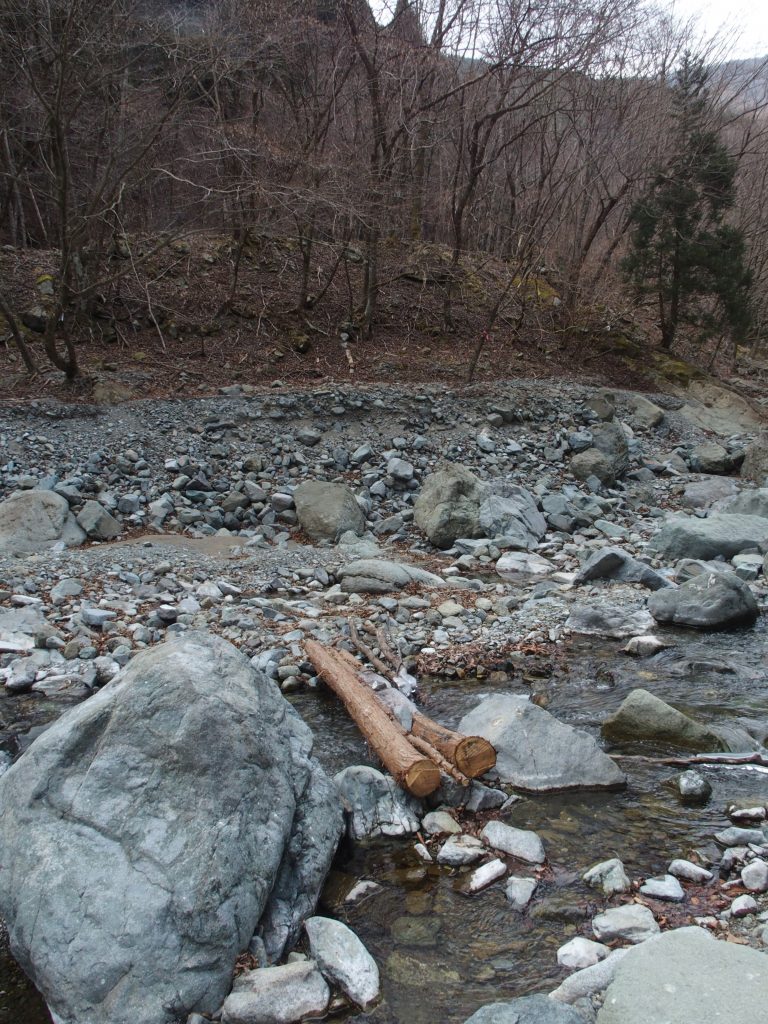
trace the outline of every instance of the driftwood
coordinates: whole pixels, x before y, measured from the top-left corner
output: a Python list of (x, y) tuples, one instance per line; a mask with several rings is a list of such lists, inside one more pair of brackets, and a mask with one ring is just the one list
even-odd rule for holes
[(658, 758), (641, 755), (612, 755), (615, 759), (640, 761), (648, 763), (683, 767), (695, 765), (727, 765), (744, 766), (753, 764), (768, 768), (768, 755), (757, 752), (743, 754), (711, 753), (696, 754), (682, 757), (664, 757)]
[(345, 707), (396, 782), (414, 796), (424, 797), (440, 786), (440, 771), (436, 764), (417, 750), (408, 740), (402, 726), (391, 719), (374, 694), (358, 677), (349, 664), (335, 652), (312, 640), (305, 643), (307, 655), (320, 676), (342, 701)]

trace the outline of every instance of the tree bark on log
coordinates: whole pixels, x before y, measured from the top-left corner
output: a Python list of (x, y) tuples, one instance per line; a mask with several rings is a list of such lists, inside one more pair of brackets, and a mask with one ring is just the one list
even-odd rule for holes
[(652, 757), (641, 755), (624, 755), (618, 754), (610, 755), (617, 760), (634, 760), (649, 763), (683, 767), (695, 765), (707, 765), (714, 766), (721, 765), (740, 766), (757, 765), (768, 769), (768, 756), (759, 752), (746, 753), (742, 754), (713, 752), (686, 756), (668, 757)]
[(440, 786), (440, 773), (436, 763), (421, 754), (410, 744), (402, 727), (390, 719), (373, 692), (359, 680), (354, 670), (334, 652), (324, 647), (316, 641), (308, 640), (304, 643), (307, 654), (318, 673), (339, 698), (384, 765), (399, 785), (414, 796), (424, 797)]
[(440, 725), (417, 711), (413, 711), (413, 735), (428, 742), (470, 779), (478, 778), (493, 768), (496, 763), (496, 751), (490, 742), (480, 736), (464, 736)]

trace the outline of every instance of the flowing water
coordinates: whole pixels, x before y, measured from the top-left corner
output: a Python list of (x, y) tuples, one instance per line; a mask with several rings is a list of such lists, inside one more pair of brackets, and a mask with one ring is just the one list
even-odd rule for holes
[[(344, 919), (359, 935), (381, 966), (383, 999), (370, 1013), (347, 1018), (377, 1024), (459, 1024), (483, 1003), (554, 988), (565, 975), (554, 959), (558, 947), (573, 935), (585, 933), (585, 923), (601, 905), (597, 894), (583, 885), (579, 874), (596, 861), (619, 855), (633, 877), (663, 872), (670, 860), (711, 843), (712, 833), (728, 824), (723, 810), (730, 798), (768, 800), (768, 773), (757, 768), (702, 768), (714, 789), (707, 807), (683, 807), (669, 783), (679, 769), (649, 762), (628, 760), (621, 763), (630, 780), (626, 791), (615, 793), (581, 792), (524, 798), (505, 816), (508, 823), (540, 832), (551, 862), (528, 914), (511, 911), (501, 882), (473, 898), (461, 894), (459, 876), (419, 861), (410, 840), (379, 840), (342, 850), (324, 892), (321, 910)], [(702, 635), (668, 632), (675, 646), (648, 660), (635, 660), (620, 654), (618, 643), (582, 640), (572, 642), (553, 659), (533, 660), (533, 672), (493, 686), (483, 680), (424, 680), (425, 712), (448, 725), (456, 725), (463, 714), (492, 692), (532, 693), (558, 717), (590, 732), (638, 685), (705, 722), (723, 726), (736, 724), (763, 738), (768, 732), (768, 631), (764, 616), (756, 628), (743, 633)], [(331, 773), (349, 764), (376, 763), (356, 729), (334, 698), (322, 690), (309, 690), (291, 699), (315, 733), (317, 756)], [(41, 1000), (14, 965), (0, 941), (0, 1021), (10, 1024), (42, 1024), (49, 1020)], [(58, 713), (62, 706), (41, 697), (0, 698), (0, 746), (15, 755), (30, 740), (23, 735)], [(343, 897), (360, 877), (378, 882), (381, 889), (356, 903), (346, 904)], [(622, 753), (662, 755), (668, 751), (636, 744), (622, 747)]]

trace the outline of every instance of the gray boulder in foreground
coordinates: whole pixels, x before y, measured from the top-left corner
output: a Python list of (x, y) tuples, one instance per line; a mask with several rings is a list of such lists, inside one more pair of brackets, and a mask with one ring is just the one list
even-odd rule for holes
[(307, 960), (278, 966), (246, 971), (234, 980), (232, 993), (228, 996), (222, 1008), (221, 1024), (291, 1024), (306, 1017), (320, 1017), (324, 1015), (330, 998), (330, 989), (313, 961)]
[(293, 493), (297, 517), (301, 526), (313, 540), (336, 542), (342, 534), (350, 531), (359, 536), (365, 531), (365, 517), (352, 491), (344, 484), (319, 481), (305, 481), (297, 486)]
[(380, 981), (378, 967), (368, 951), (354, 932), (340, 921), (315, 915), (304, 923), (312, 955), (326, 978), (336, 983), (353, 1002), (364, 1009), (378, 998)]
[(465, 735), (478, 735), (490, 740), (497, 752), (496, 770), (502, 781), (529, 791), (563, 790), (577, 788), (618, 788), (626, 784), (626, 778), (613, 761), (589, 734), (561, 722), (548, 712), (534, 704), (525, 697), (501, 694), (484, 700), (461, 720), (457, 730)]
[(555, 1001), (544, 995), (533, 995), (513, 999), (507, 1002), (499, 1002), (480, 1007), (464, 1024), (584, 1024), (584, 1018), (571, 1007)]
[(385, 559), (372, 558), (358, 560), (347, 564), (340, 571), (341, 589), (348, 593), (387, 593), (400, 590), (411, 583), (415, 583), (428, 587), (438, 588), (446, 585), (444, 578), (414, 566)]
[(215, 1013), (230, 990), (234, 963), (258, 928), (273, 959), (280, 954), (314, 906), (341, 832), (341, 809), (335, 788), (312, 756), (312, 734), (273, 684), (227, 642), (206, 633), (193, 633), (138, 654), (120, 676), (47, 729), (0, 780), (0, 912), (8, 927), (12, 951), (62, 1024), (168, 1024), (186, 1019), (188, 1012)]
[(673, 561), (685, 558), (709, 560), (721, 556), (728, 559), (748, 548), (757, 547), (768, 541), (768, 519), (759, 516), (723, 513), (714, 513), (705, 519), (679, 514), (668, 516), (658, 533), (649, 543), (648, 548), (662, 558)]
[(605, 994), (605, 1000), (597, 1019), (598, 1024), (712, 1024), (727, 1022), (756, 1022), (765, 1019), (768, 988), (768, 955), (751, 948), (717, 940), (700, 927), (687, 927), (666, 932), (653, 941), (629, 950), (616, 969), (614, 977)]
[(0, 503), (0, 554), (26, 554), (47, 550), (60, 541), (69, 547), (84, 543), (86, 536), (71, 513), (66, 498), (52, 491), (44, 490), (16, 491)]
[(725, 630), (754, 625), (759, 613), (757, 603), (748, 585), (733, 573), (700, 573), (677, 588), (660, 590), (650, 596), (648, 606), (650, 612), (658, 622), (709, 630)]

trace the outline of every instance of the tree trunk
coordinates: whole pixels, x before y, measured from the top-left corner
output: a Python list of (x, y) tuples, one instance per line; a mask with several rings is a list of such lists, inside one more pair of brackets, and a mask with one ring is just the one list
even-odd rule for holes
[(360, 681), (354, 671), (336, 653), (312, 640), (304, 642), (307, 654), (318, 673), (339, 698), (384, 765), (399, 785), (416, 797), (424, 797), (440, 786), (440, 773), (433, 761), (417, 752), (409, 742), (402, 727), (390, 719), (372, 691)]
[(469, 778), (478, 778), (493, 768), (496, 763), (496, 752), (490, 742), (480, 736), (465, 736), (455, 732), (437, 723), (418, 712), (414, 712), (412, 732), (415, 737), (425, 740)]

